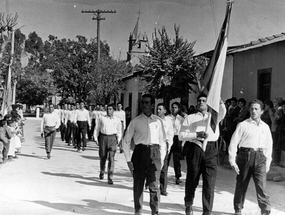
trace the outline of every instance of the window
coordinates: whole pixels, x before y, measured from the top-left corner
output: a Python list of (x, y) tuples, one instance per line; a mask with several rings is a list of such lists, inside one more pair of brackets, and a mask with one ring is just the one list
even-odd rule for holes
[(258, 92), (257, 90), (258, 96), (257, 94), (258, 99), (263, 100), (261, 101), (270, 100), (271, 90), (271, 76), (272, 68), (269, 68), (267, 69), (258, 70)]

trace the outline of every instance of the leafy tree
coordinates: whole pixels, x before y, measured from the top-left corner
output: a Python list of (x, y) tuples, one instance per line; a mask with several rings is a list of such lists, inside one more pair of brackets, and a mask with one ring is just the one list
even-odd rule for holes
[(193, 48), (196, 42), (189, 42), (181, 37), (179, 33), (180, 28), (174, 25), (175, 37), (172, 41), (168, 35), (164, 26), (161, 30), (155, 29), (153, 36), (153, 46), (148, 46), (149, 50), (149, 56), (141, 57), (141, 67), (143, 71), (143, 76), (147, 83), (145, 87), (146, 90), (158, 98), (163, 98), (167, 102), (172, 99), (188, 96), (188, 93), (194, 92), (197, 84), (197, 72), (204, 69), (205, 65), (203, 58), (194, 58), (194, 52)]
[(105, 58), (101, 59), (100, 64), (96, 64), (96, 68), (93, 72), (93, 76), (95, 81), (92, 84), (92, 89), (90, 92), (89, 96), (92, 101), (92, 99), (98, 102), (103, 102), (102, 99), (103, 97), (104, 103), (108, 103), (115, 99), (118, 95), (118, 91), (123, 88), (122, 87), (122, 77), (124, 77), (131, 69), (130, 65), (127, 64), (126, 61), (119, 60), (115, 60), (110, 57)]

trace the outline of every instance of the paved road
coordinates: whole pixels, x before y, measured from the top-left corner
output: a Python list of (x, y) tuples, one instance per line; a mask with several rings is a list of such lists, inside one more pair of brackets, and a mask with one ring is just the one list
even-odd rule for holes
[[(133, 214), (132, 179), (125, 162), (123, 154), (116, 154), (114, 185), (108, 185), (106, 179), (98, 180), (99, 168), (98, 147), (92, 142), (88, 143), (87, 151), (79, 153), (71, 147), (67, 145), (57, 136), (50, 160), (47, 160), (44, 148), (44, 141), (39, 135), (39, 129), (40, 121), (35, 119), (27, 119), (25, 129), (25, 136), (26, 140), (23, 144), (22, 149), (22, 154), (19, 155), (19, 159), (1, 166), (0, 173), (0, 215), (66, 215), (77, 214), (100, 215), (122, 215)], [(219, 167), (214, 206), (214, 215), (226, 215), (233, 214), (232, 204), (235, 178), (234, 172), (223, 167)], [(184, 196), (184, 182), (180, 185), (174, 184), (174, 172), (172, 167), (169, 171), (170, 183), (168, 191), (170, 196), (161, 196), (161, 215), (175, 215), (184, 214), (183, 200)], [(285, 187), (283, 182), (279, 183), (269, 182), (268, 187), (269, 193), (271, 197), (273, 208), (272, 215), (285, 215), (285, 205), (284, 201), (285, 193)], [(256, 215), (260, 213), (257, 205), (254, 186), (251, 184), (250, 188), (247, 195), (244, 212), (245, 215)], [(194, 215), (202, 215), (201, 200), (201, 185), (197, 188), (194, 206)], [(148, 191), (144, 192), (144, 208), (143, 215), (150, 214), (150, 210), (148, 204), (149, 198)], [(184, 171), (186, 162), (182, 161)], [(182, 178), (185, 179), (185, 171)]]

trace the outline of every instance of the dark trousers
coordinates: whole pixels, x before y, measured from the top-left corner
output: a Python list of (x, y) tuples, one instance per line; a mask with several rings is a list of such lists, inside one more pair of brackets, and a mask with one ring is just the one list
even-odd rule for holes
[(108, 179), (113, 179), (114, 167), (114, 159), (116, 151), (116, 147), (118, 143), (116, 135), (105, 135), (101, 133), (100, 133), (98, 138), (99, 146), (100, 167), (100, 174), (104, 174), (105, 170), (106, 161), (108, 158)]
[(3, 160), (7, 160), (8, 158), (8, 154), (10, 145), (10, 141), (8, 140), (7, 142), (3, 142), (2, 156)]
[(240, 174), (236, 178), (236, 185), (234, 199), (234, 207), (235, 211), (241, 211), (244, 205), (245, 197), (249, 182), (251, 177), (253, 178), (257, 194), (257, 198), (258, 204), (262, 212), (270, 212), (271, 206), (268, 196), (265, 191), (266, 187), (266, 158), (262, 151), (254, 151), (247, 148), (240, 148), (237, 157), (236, 161), (240, 171)]
[(56, 130), (51, 130), (51, 127), (45, 127), (44, 130), (45, 146), (46, 153), (50, 153), (52, 149), (54, 141), (56, 134)]
[[(87, 121), (77, 121), (78, 128), (78, 132), (77, 147), (79, 149), (82, 147), (86, 147), (86, 137), (88, 125)], [(82, 145), (81, 143), (82, 141)]]
[(77, 123), (72, 123), (73, 127), (72, 125), (73, 128), (72, 133), (72, 137), (71, 138), (73, 143), (74, 144), (72, 145), (77, 147), (78, 138), (79, 132), (78, 131), (78, 127)]
[(72, 135), (73, 123), (72, 124), (70, 120), (68, 120), (67, 123), (65, 135), (65, 139), (66, 143), (70, 144), (71, 136)]
[(180, 161), (182, 156), (182, 142), (178, 140), (178, 135), (175, 135), (173, 139), (173, 144), (170, 151), (168, 159), (168, 167), (170, 162), (171, 156), (172, 154), (173, 158), (173, 163), (175, 175), (175, 178), (178, 179), (181, 177), (181, 165)]
[(217, 173), (217, 153), (216, 146), (215, 142), (208, 142), (205, 153), (201, 147), (194, 143), (188, 142), (184, 144), (190, 144), (187, 153), (186, 157), (187, 167), (187, 172), (185, 188), (185, 199), (184, 197), (186, 207), (192, 207), (195, 194), (195, 191), (198, 185), (200, 176), (202, 174), (203, 183), (202, 192), (203, 215), (210, 215), (213, 207), (214, 194), (215, 184)]
[(94, 132), (94, 130), (96, 125), (96, 121), (97, 120), (93, 119), (91, 121), (91, 128), (90, 133), (91, 139), (92, 139)]
[(61, 140), (64, 141), (65, 140), (65, 136), (66, 126), (65, 124), (61, 122), (60, 128)]
[(159, 210), (160, 193), (158, 187), (159, 183), (159, 179), (161, 167), (161, 159), (160, 154), (159, 145), (155, 145), (149, 146), (141, 144), (136, 145), (131, 159), (134, 167), (133, 175), (134, 181), (133, 187), (134, 201), (135, 212), (141, 212), (143, 204), (143, 192), (145, 180), (149, 187), (150, 199), (150, 207), (153, 214), (157, 214)]
[(168, 162), (168, 158), (169, 156), (167, 151), (164, 161), (163, 166), (161, 170), (160, 179), (160, 191), (162, 192), (166, 192), (167, 188), (168, 180), (168, 166), (169, 168)]

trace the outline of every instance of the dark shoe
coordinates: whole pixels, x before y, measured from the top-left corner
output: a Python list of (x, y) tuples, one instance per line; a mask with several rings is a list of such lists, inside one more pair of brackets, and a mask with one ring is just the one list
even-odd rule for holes
[(260, 213), (262, 214), (260, 215), (269, 215), (270, 213), (270, 211), (265, 211)]
[(114, 180), (110, 179), (108, 180), (108, 184), (113, 185), (113, 181)]
[(120, 149), (120, 153), (122, 154), (124, 152), (123, 149)]
[(186, 206), (185, 210), (185, 214), (188, 215), (193, 215), (193, 210), (191, 206)]
[(77, 152), (81, 152), (81, 151), (80, 147), (78, 150), (77, 148)]
[(100, 180), (104, 179), (104, 174), (102, 173), (99, 174), (99, 179), (102, 179)]
[(85, 147), (82, 147), (82, 151), (85, 151)]
[(178, 186), (181, 182), (182, 184), (182, 180), (178, 179), (176, 179), (176, 183)]
[(47, 158), (50, 159), (50, 153), (47, 153)]
[(168, 192), (164, 191), (161, 191), (161, 195), (166, 196), (168, 196)]
[(242, 215), (241, 211), (235, 211), (235, 214), (233, 215)]

